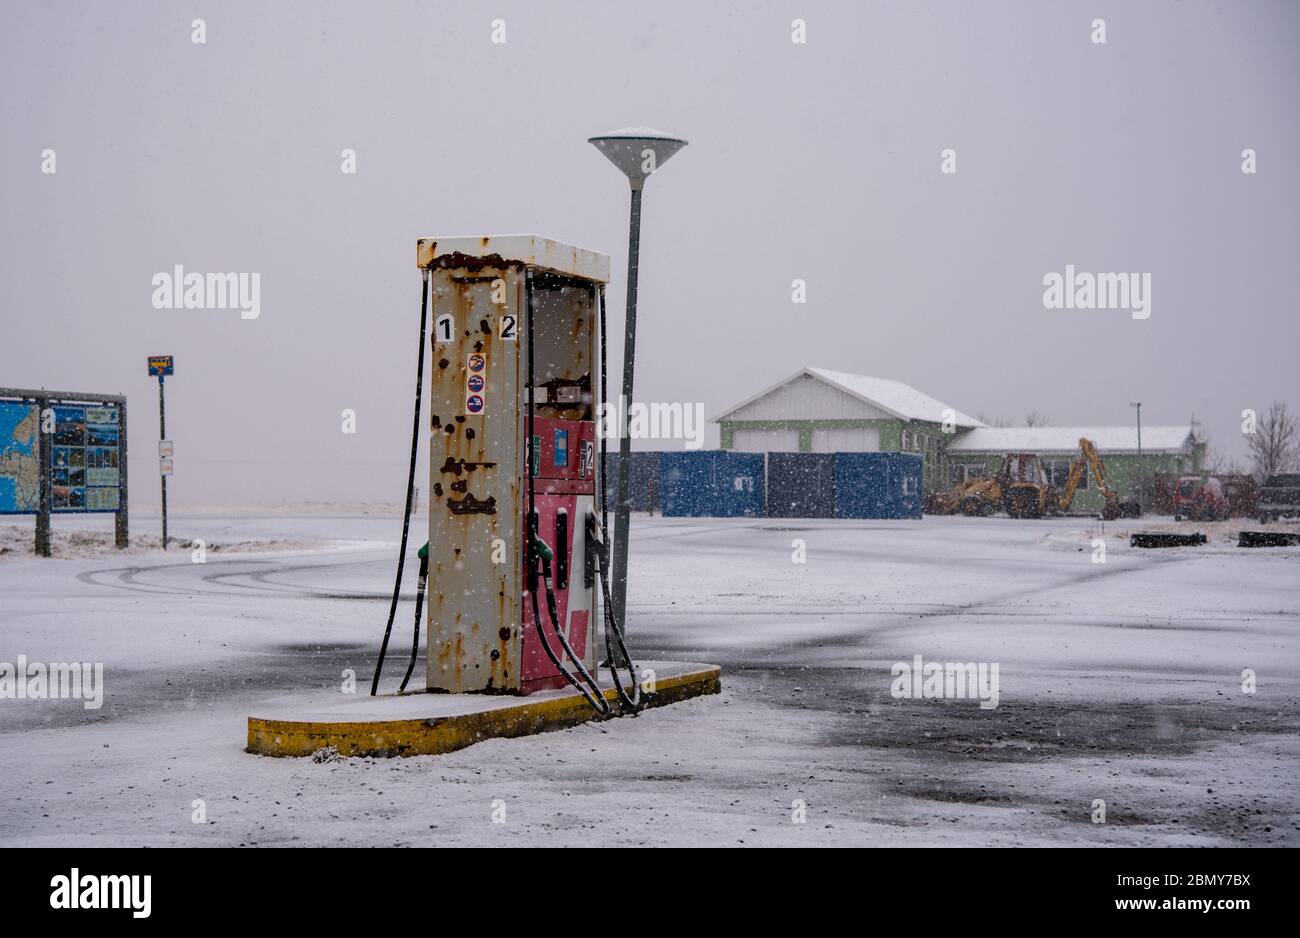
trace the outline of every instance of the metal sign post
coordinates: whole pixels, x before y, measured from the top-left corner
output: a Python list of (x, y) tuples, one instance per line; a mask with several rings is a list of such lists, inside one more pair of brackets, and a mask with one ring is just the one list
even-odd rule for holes
[(161, 455), (163, 443), (167, 442), (165, 415), (165, 399), (164, 384), (165, 376), (174, 374), (173, 356), (150, 356), (148, 360), (148, 373), (152, 376), (156, 375), (158, 379), (159, 395), (160, 431), (160, 470), (162, 541), (163, 549), (167, 550), (168, 540), (167, 507), (167, 477), (172, 473), (173, 465), (171, 458), (163, 459)]
[(119, 425), (120, 429), (119, 456), (119, 483), (121, 495), (118, 510), (115, 515), (115, 548), (124, 549), (129, 546), (129, 528), (127, 499), (126, 494), (128, 490), (127, 473), (127, 406), (125, 396), (119, 402)]
[(51, 554), (51, 536), (50, 519), (52, 486), (50, 469), (51, 459), (49, 434), (45, 433), (45, 419), (50, 406), (49, 398), (41, 397), (36, 400), (41, 427), (38, 438), (39, 482), (38, 509), (35, 531), (35, 552), (37, 556), (49, 558)]
[(1136, 499), (1140, 507), (1145, 511), (1146, 507), (1145, 490), (1146, 475), (1142, 461), (1141, 420), (1141, 411), (1142, 401), (1131, 401), (1130, 405), (1136, 408), (1137, 455), (1136, 482)]

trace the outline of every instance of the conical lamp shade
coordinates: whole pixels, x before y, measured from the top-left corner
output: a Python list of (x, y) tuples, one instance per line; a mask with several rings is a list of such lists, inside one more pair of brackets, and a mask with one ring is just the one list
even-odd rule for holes
[(589, 138), (589, 142), (595, 146), (621, 171), (629, 178), (633, 188), (640, 188), (645, 179), (687, 144), (686, 140), (646, 127), (630, 127)]

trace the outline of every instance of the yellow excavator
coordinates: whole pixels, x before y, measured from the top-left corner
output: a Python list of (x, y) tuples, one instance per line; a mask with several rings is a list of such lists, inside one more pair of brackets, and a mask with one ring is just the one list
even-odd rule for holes
[(994, 482), (991, 478), (979, 477), (955, 483), (948, 491), (933, 494), (926, 513), (949, 515), (957, 513), (988, 515), (992, 514), (1001, 502), (1000, 490), (994, 498), (990, 489)]
[(1141, 505), (1135, 501), (1122, 501), (1108, 482), (1105, 466), (1092, 442), (1086, 438), (1080, 438), (1079, 443), (1081, 454), (1071, 466), (1064, 489), (1057, 502), (1057, 510), (1061, 512), (1068, 511), (1083, 475), (1085, 468), (1089, 468), (1105, 500), (1101, 518), (1108, 520), (1124, 517), (1136, 518), (1141, 516)]
[(953, 514), (957, 511), (960, 497), (965, 488), (969, 485), (969, 481), (959, 481), (946, 491), (933, 493), (929, 496), (924, 513), (948, 515)]
[(960, 482), (934, 499), (935, 513), (950, 514), (958, 512), (967, 515), (990, 516), (999, 510), (1006, 510), (1011, 517), (1038, 517), (1050, 510), (1049, 492), (1037, 454), (1029, 453), (1007, 453), (995, 475)]
[(1080, 455), (1071, 466), (1064, 489), (1058, 496), (1047, 481), (1038, 456), (1032, 453), (1007, 453), (995, 475), (959, 482), (949, 490), (935, 497), (934, 504), (936, 513), (950, 514), (958, 511), (967, 515), (990, 516), (1001, 508), (1012, 518), (1036, 518), (1069, 510), (1086, 469), (1090, 468), (1104, 499), (1102, 517), (1107, 520), (1123, 517), (1141, 517), (1140, 504), (1130, 501), (1122, 501), (1109, 484), (1105, 466), (1093, 443), (1085, 437), (1079, 440)]

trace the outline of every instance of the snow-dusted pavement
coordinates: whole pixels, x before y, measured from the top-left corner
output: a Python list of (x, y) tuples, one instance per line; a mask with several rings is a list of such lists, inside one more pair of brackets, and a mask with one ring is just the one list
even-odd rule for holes
[[(1010, 845), (1015, 844), (1300, 844), (1300, 549), (1242, 550), (1228, 545), (1231, 522), (1206, 547), (1148, 552), (1127, 548), (1128, 522), (1106, 525), (1106, 563), (1094, 563), (1095, 521), (936, 518), (907, 522), (636, 519), (628, 628), (636, 655), (723, 664), (724, 693), (626, 719), (518, 740), (493, 740), (447, 756), (323, 762), (261, 758), (242, 752), (246, 717), (257, 701), (294, 693), (307, 702), (340, 692), (341, 672), (351, 667), (364, 694), (385, 619), (400, 522), (388, 516), (178, 516), (172, 533), (222, 546), (263, 540), (192, 563), (188, 551), (131, 550), (50, 560), (0, 555), (0, 661), (103, 661), (107, 697), (98, 711), (74, 701), (0, 700), (0, 842), (5, 845), (408, 844)], [(927, 661), (998, 663), (1000, 700), (995, 710), (969, 700), (893, 699), (891, 667), (918, 654)], [(395, 684), (410, 640), (410, 603), (400, 613), (387, 674)], [(25, 544), (29, 520), (0, 526), (0, 544)], [(1243, 671), (1256, 672), (1257, 693), (1243, 693)], [(806, 803), (806, 824), (792, 823), (794, 803)], [(804, 541), (806, 563), (791, 562), (796, 540)], [(1098, 800), (1105, 802), (1106, 823), (1091, 820)], [(192, 822), (200, 798), (207, 823)], [(135, 531), (157, 527), (139, 516)]]

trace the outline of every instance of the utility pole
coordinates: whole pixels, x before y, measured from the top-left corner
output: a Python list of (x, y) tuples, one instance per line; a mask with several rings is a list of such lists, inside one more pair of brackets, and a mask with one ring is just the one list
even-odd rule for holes
[(1146, 510), (1145, 488), (1143, 468), (1141, 459), (1142, 455), (1141, 434), (1141, 420), (1140, 416), (1142, 401), (1131, 401), (1130, 406), (1135, 406), (1137, 418), (1137, 452), (1138, 462), (1136, 474), (1138, 479), (1137, 492), (1136, 492), (1138, 504), (1142, 510)]
[(1141, 420), (1140, 413), (1142, 402), (1138, 401), (1134, 401), (1129, 403), (1136, 408), (1137, 422), (1137, 454), (1140, 459), (1142, 454), (1141, 435)]
[(172, 356), (151, 356), (148, 360), (149, 375), (157, 375), (159, 392), (160, 437), (159, 446), (160, 466), (162, 539), (163, 549), (167, 550), (168, 538), (167, 507), (167, 477), (172, 473), (173, 463), (166, 435), (164, 379), (166, 375), (174, 374), (174, 362)]

